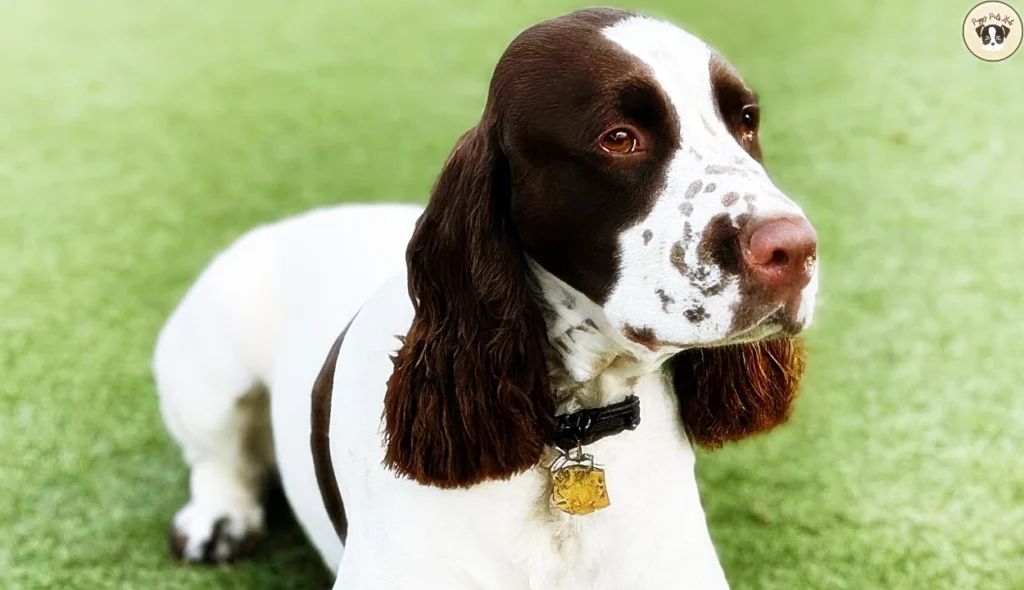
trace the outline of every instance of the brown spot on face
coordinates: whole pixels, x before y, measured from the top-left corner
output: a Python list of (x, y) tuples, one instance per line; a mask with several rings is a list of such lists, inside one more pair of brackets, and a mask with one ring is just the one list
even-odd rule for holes
[(733, 226), (728, 214), (722, 213), (712, 218), (705, 229), (697, 249), (697, 259), (704, 265), (715, 265), (728, 274), (738, 275), (741, 271), (742, 260), (740, 251), (739, 236), (739, 229)]
[(708, 165), (705, 169), (705, 174), (722, 175), (726, 174), (731, 175), (740, 175), (745, 176), (748, 174), (745, 170), (735, 166), (723, 165)]
[[(697, 263), (686, 276), (689, 280), (691, 285), (698, 289), (704, 297), (719, 296), (742, 270), (742, 262), (739, 241), (739, 230), (732, 225), (728, 214), (723, 213), (713, 217), (705, 229), (697, 246)], [(705, 284), (712, 277), (709, 268), (714, 266), (718, 268), (726, 275), (712, 285)]]
[(648, 327), (637, 328), (628, 324), (624, 328), (624, 336), (631, 341), (642, 345), (652, 351), (656, 351), (658, 347), (656, 338), (653, 330)]
[(566, 296), (561, 303), (569, 310), (573, 310), (576, 306), (576, 301), (574, 297), (570, 296)]
[(702, 322), (710, 317), (706, 312), (703, 306), (698, 306), (694, 308), (688, 309), (684, 312), (684, 315), (689, 322), (697, 324)]
[(692, 226), (689, 222), (685, 222), (683, 228), (683, 238), (682, 242), (685, 247), (689, 247), (693, 240), (693, 233)]
[(729, 207), (735, 204), (740, 198), (738, 193), (734, 192), (730, 192), (723, 196), (722, 201), (723, 206)]
[(747, 203), (746, 211), (748, 215), (753, 216), (757, 212), (757, 208), (755, 204), (756, 200), (756, 194), (748, 193), (743, 196), (744, 201)]
[(703, 182), (700, 180), (694, 180), (687, 189), (684, 196), (685, 199), (693, 199), (700, 191), (703, 186)]
[(670, 262), (682, 275), (686, 276), (687, 272), (687, 267), (685, 261), (685, 251), (681, 242), (677, 242), (672, 245), (670, 252)]
[(708, 297), (717, 296), (723, 292), (728, 283), (727, 279), (706, 287), (700, 287), (700, 291), (703, 297)]
[(685, 216), (689, 216), (692, 214), (694, 207), (691, 202), (683, 202), (679, 207), (680, 212)]
[(668, 313), (668, 306), (675, 302), (674, 298), (666, 294), (666, 292), (662, 289), (657, 289), (656, 292), (662, 304), (662, 308), (665, 313)]
[(717, 187), (716, 183), (712, 182), (706, 186), (704, 192), (707, 193), (711, 193), (715, 191)]
[(644, 244), (645, 245), (649, 244), (649, 243), (653, 237), (653, 234), (651, 230), (645, 230), (642, 235)]

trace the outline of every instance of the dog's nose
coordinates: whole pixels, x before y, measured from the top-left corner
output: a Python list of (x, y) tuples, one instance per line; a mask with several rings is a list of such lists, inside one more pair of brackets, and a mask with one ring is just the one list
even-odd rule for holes
[(796, 296), (810, 281), (816, 259), (817, 236), (815, 230), (803, 216), (786, 215), (759, 219), (750, 224), (743, 243), (743, 253), (746, 264), (758, 281), (774, 295), (780, 299), (788, 299)]

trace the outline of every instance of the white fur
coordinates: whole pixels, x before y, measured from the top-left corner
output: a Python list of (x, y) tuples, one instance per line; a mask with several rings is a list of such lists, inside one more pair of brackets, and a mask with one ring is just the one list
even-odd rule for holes
[[(770, 183), (762, 168), (733, 142), (715, 113), (708, 78), (709, 50), (702, 42), (669, 24), (637, 17), (610, 27), (606, 36), (649, 64), (679, 114), (684, 147), (672, 158), (667, 185), (649, 216), (620, 236), (621, 278), (602, 307), (535, 264), (531, 266), (552, 313), (547, 326), (549, 340), (562, 342), (564, 374), (555, 375), (560, 412), (615, 403), (629, 391), (641, 398), (642, 422), (638, 428), (600, 441), (586, 448), (606, 471), (611, 508), (583, 517), (568, 516), (552, 508), (546, 461), (524, 474), (455, 491), (423, 486), (384, 469), (381, 424), (385, 384), (392, 371), (391, 359), (413, 318), (404, 269), (404, 249), (420, 209), (400, 206), (348, 206), (320, 210), (251, 231), (215, 259), (190, 290), (161, 333), (153, 364), (166, 422), (192, 469), (192, 498), (174, 521), (187, 537), (186, 556), (197, 560), (218, 518), (236, 536), (263, 531), (257, 481), (275, 466), (300, 523), (337, 577), (335, 588), (349, 590), (464, 590), (486, 588), (521, 590), (724, 589), (728, 586), (709, 536), (694, 476), (694, 455), (678, 417), (677, 400), (662, 364), (680, 348), (649, 349), (624, 337), (624, 324), (651, 326), (662, 340), (690, 344), (726, 341), (736, 289), (707, 299), (670, 264), (671, 245), (682, 238), (684, 220), (678, 208), (693, 177), (720, 183), (716, 192), (698, 195), (689, 221), (697, 234), (722, 207), (721, 195), (728, 191), (756, 193), (760, 212), (802, 213)], [(323, 507), (310, 456), (310, 391), (333, 340), (353, 316), (334, 374), (330, 450), (349, 522), (348, 544), (342, 548)], [(684, 307), (704, 303), (711, 318), (699, 326), (680, 318)], [(816, 277), (800, 308), (800, 319), (810, 321)], [(736, 174), (704, 174), (710, 164), (743, 169)], [(669, 314), (663, 308), (658, 289), (675, 299)], [(643, 231), (652, 231), (655, 242), (644, 246)], [(729, 213), (734, 218), (746, 205), (742, 199)], [(695, 242), (686, 248), (687, 261), (695, 258)]]
[[(322, 210), (255, 230), (221, 254), (202, 275), (166, 325), (156, 351), (155, 367), (165, 418), (193, 468), (193, 498), (178, 518), (191, 520), (188, 531), (205, 540), (217, 519), (225, 516), (238, 531), (262, 528), (251, 476), (266, 466), (240, 449), (241, 427), (258, 404), (236, 405), (255, 383), (270, 383), (274, 441), (282, 483), (299, 520), (330, 567), (338, 569), (337, 589), (498, 589), (727, 588), (709, 537), (693, 473), (694, 457), (677, 417), (676, 400), (658, 367), (664, 358), (604, 329), (574, 349), (571, 360), (587, 366), (590, 352), (629, 351), (645, 361), (626, 365), (619, 359), (580, 375), (592, 379), (583, 395), (563, 401), (562, 410), (574, 409), (582, 400), (599, 405), (621, 400), (627, 377), (640, 377), (631, 390), (643, 400), (643, 420), (639, 428), (587, 447), (608, 472), (608, 489), (615, 508), (577, 519), (551, 509), (545, 466), (508, 480), (455, 491), (424, 487), (384, 469), (380, 426), (385, 382), (391, 370), (390, 356), (412, 320), (401, 253), (418, 210), (413, 208), (348, 206)], [(321, 503), (309, 451), (311, 385), (333, 340), (364, 301), (339, 354), (333, 399), (331, 451), (350, 526), (344, 554)], [(583, 304), (574, 311), (556, 306), (558, 313), (600, 318), (600, 307), (538, 268), (544, 287), (575, 295)], [(278, 280), (275, 288), (253, 289), (256, 282)], [(277, 362), (265, 363), (264, 351), (276, 350)], [(568, 325), (578, 318), (572, 316), (553, 322)], [(399, 273), (380, 288), (384, 274)], [(208, 473), (210, 484), (196, 485)], [(233, 372), (233, 381), (219, 377)]]
[[(312, 383), (334, 339), (363, 302), (388, 278), (403, 270), (405, 246), (422, 208), (411, 206), (381, 205), (322, 209), (255, 229), (240, 238), (210, 263), (169, 319), (158, 340), (153, 366), (165, 421), (192, 469), (190, 502), (174, 521), (190, 536), (185, 556), (197, 560), (217, 518), (227, 517), (229, 530), (238, 537), (263, 531), (263, 514), (257, 497), (260, 480), (276, 464), (297, 517), (332, 568), (339, 562), (342, 548), (321, 504), (309, 450), (310, 395)], [(268, 407), (265, 391), (274, 392)], [(274, 427), (271, 449), (271, 414)]]
[[(726, 212), (736, 227), (738, 215), (751, 211), (761, 218), (783, 214), (803, 216), (801, 209), (772, 183), (762, 166), (734, 141), (716, 111), (709, 72), (712, 50), (701, 40), (669, 23), (638, 16), (623, 21), (609, 28), (605, 35), (648, 65), (675, 109), (680, 126), (681, 145), (670, 162), (666, 185), (649, 216), (620, 236), (621, 277), (603, 308), (612, 324), (621, 331), (626, 324), (651, 327), (660, 341), (691, 344), (719, 344), (737, 336), (730, 333), (740, 286), (714, 265), (705, 265), (706, 275), (695, 281), (683, 275), (670, 261), (674, 244), (684, 245), (684, 261), (690, 269), (698, 266), (697, 248), (701, 237), (712, 218)], [(702, 307), (708, 317), (700, 322), (692, 322), (683, 311)], [(800, 303), (813, 308), (816, 280), (812, 280)], [(708, 296), (700, 292), (721, 282), (726, 286), (720, 294)], [(739, 198), (731, 207), (723, 205), (723, 196), (734, 191)], [(687, 199), (687, 191), (697, 181), (701, 184), (696, 195)], [(684, 204), (692, 207), (689, 216), (680, 211)], [(652, 236), (649, 243), (643, 238), (646, 231)], [(725, 172), (708, 173), (709, 168)]]

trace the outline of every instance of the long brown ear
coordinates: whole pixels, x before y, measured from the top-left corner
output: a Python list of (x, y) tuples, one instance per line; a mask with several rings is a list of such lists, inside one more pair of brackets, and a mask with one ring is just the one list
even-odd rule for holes
[(723, 444), (773, 429), (788, 419), (804, 368), (804, 355), (801, 343), (795, 339), (778, 339), (753, 343), (686, 351), (674, 358), (674, 381), (683, 422), (694, 441), (706, 448), (720, 448)]
[(490, 479), (505, 479), (537, 464), (554, 423), (554, 400), (550, 390), (545, 357), (544, 322), (536, 302), (524, 252), (509, 217), (509, 167), (491, 131), (482, 124), (461, 137), (439, 177), (407, 251), (409, 289), (416, 315), (394, 360), (394, 371), (388, 382), (385, 403), (386, 465), (421, 483), (447, 488), (468, 486)]

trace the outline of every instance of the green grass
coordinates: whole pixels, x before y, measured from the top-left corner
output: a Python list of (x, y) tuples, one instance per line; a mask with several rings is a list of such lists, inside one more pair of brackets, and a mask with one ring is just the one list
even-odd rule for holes
[[(0, 579), (2, 589), (324, 588), (331, 583), (292, 521), (276, 518), (274, 538), (254, 563), (215, 570), (174, 566), (165, 554), (165, 522), (186, 499), (186, 470), (161, 425), (148, 366), (154, 334), (207, 258), (246, 228), (321, 204), (366, 199), (421, 200), (457, 135), (478, 117), (493, 62), (518, 29), (577, 5), (559, 0), (520, 0), (514, 7), (486, 7), (476, 0), (444, 0), (439, 7), (420, 2), (248, 1), (5, 0), (0, 12)], [(811, 4), (802, 0), (686, 2), (653, 0), (627, 4), (683, 23), (724, 51), (759, 90), (765, 102), (763, 143), (769, 168), (781, 186), (800, 198), (822, 237), (823, 282), (818, 321), (810, 335), (810, 375), (793, 423), (776, 433), (703, 458), (698, 468), (711, 528), (730, 579), (737, 589), (1024, 589), (1024, 341), (1021, 337), (1024, 281), (1024, 51), (1005, 63), (985, 64), (968, 54), (960, 38), (961, 21), (974, 0), (854, 0)]]

